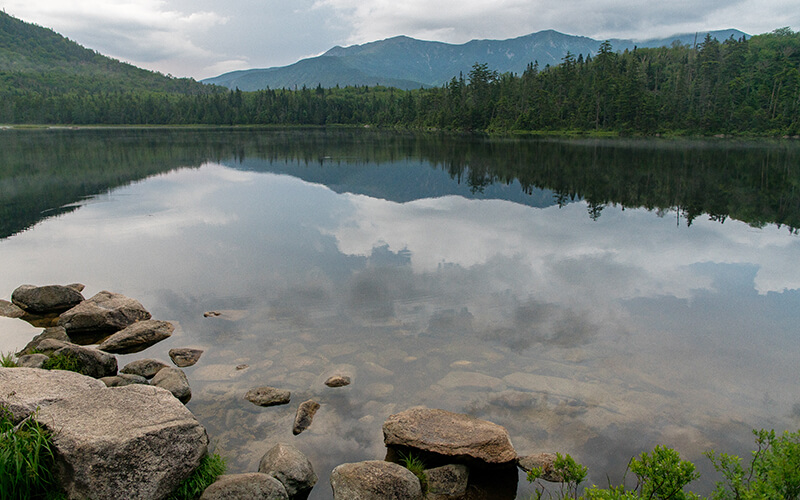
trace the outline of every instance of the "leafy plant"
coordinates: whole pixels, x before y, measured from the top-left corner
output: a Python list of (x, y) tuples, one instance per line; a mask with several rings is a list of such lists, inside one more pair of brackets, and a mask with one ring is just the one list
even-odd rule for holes
[[(552, 474), (561, 479), (559, 490), (560, 498), (576, 498), (578, 489), (581, 483), (585, 480), (589, 470), (583, 465), (579, 464), (568, 454), (562, 456), (560, 453), (556, 453), (556, 458), (553, 462), (552, 469)], [(542, 477), (544, 473), (543, 468), (533, 468), (527, 474), (527, 479), (530, 483), (536, 481)], [(536, 499), (541, 499), (544, 493), (544, 488), (542, 485), (534, 494)]]
[(716, 470), (724, 476), (724, 482), (718, 482), (711, 498), (720, 500), (737, 499), (776, 498), (788, 500), (800, 498), (800, 431), (792, 433), (786, 432), (777, 436), (774, 430), (762, 430), (753, 430), (757, 449), (752, 452), (752, 459), (749, 467), (745, 469), (739, 456), (711, 451), (705, 454), (712, 462)]
[(65, 370), (82, 373), (82, 370), (78, 358), (74, 355), (70, 353), (63, 353), (61, 354), (54, 354), (44, 363), (43, 368), (49, 370)]
[(11, 500), (50, 498), (58, 498), (60, 493), (51, 472), (54, 456), (49, 432), (38, 423), (32, 415), (16, 426), (12, 422), (10, 411), (0, 405), (0, 498)]
[(190, 477), (185, 480), (167, 500), (192, 500), (200, 497), (207, 487), (216, 481), (219, 476), (225, 473), (227, 467), (225, 458), (216, 453), (209, 453), (202, 459), (200, 464)]
[(0, 352), (0, 367), (4, 367), (8, 368), (17, 366), (15, 359), (14, 353), (6, 353)]
[(414, 474), (419, 480), (423, 494), (427, 491), (428, 483), (427, 475), (425, 473), (425, 464), (419, 457), (410, 453), (407, 455), (399, 451), (400, 463), (402, 465)]

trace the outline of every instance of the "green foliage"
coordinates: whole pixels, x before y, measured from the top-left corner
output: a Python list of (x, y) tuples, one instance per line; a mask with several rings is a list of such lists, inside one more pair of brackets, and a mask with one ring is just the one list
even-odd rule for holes
[[(561, 498), (576, 498), (579, 486), (584, 482), (588, 473), (588, 468), (578, 463), (568, 454), (562, 456), (560, 453), (556, 453), (556, 460), (554, 460), (552, 468), (552, 474), (560, 478), (560, 494)], [(533, 468), (527, 475), (527, 481), (534, 482), (541, 478), (544, 472), (541, 468)], [(536, 498), (542, 498), (545, 489), (542, 486), (536, 493)]]
[(772, 430), (753, 430), (757, 449), (752, 452), (752, 459), (748, 468), (743, 467), (740, 457), (733, 455), (711, 451), (706, 454), (713, 463), (715, 468), (724, 478), (724, 482), (718, 482), (712, 498), (720, 500), (770, 498), (790, 500), (800, 498), (800, 431), (792, 433), (786, 432), (779, 436)]
[(427, 476), (425, 473), (425, 465), (421, 458), (411, 453), (407, 455), (399, 451), (399, 463), (402, 465), (414, 474), (419, 480), (423, 493), (427, 492), (428, 482)]
[(50, 433), (37, 422), (32, 415), (16, 426), (12, 423), (10, 411), (0, 405), (0, 498), (11, 500), (50, 498), (58, 498), (60, 494), (50, 470), (53, 463), (53, 450), (50, 439)]
[(42, 368), (48, 370), (64, 370), (82, 373), (82, 370), (78, 358), (74, 355), (70, 353), (64, 353), (62, 354), (55, 354), (49, 357), (49, 359), (43, 364)]
[(695, 494), (683, 492), (683, 488), (690, 482), (698, 478), (699, 474), (695, 470), (695, 465), (688, 461), (681, 460), (678, 452), (673, 449), (659, 445), (655, 447), (652, 456), (645, 452), (638, 458), (632, 458), (629, 469), (638, 477), (638, 487), (643, 498), (648, 498), (665, 500), (670, 499), (680, 500), (698, 498)]
[(198, 467), (189, 478), (186, 479), (167, 500), (191, 500), (199, 498), (208, 486), (215, 482), (219, 476), (224, 474), (227, 466), (225, 459), (216, 453), (210, 453), (205, 456)]
[(0, 367), (5, 367), (7, 368), (12, 367), (16, 367), (17, 365), (14, 354), (12, 353), (8, 353), (0, 352)]

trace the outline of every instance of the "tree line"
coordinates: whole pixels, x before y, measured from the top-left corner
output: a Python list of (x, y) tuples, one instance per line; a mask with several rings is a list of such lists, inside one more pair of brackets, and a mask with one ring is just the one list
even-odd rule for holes
[(44, 73), (38, 78), (7, 71), (0, 73), (0, 123), (167, 125), (196, 124), (221, 125), (363, 125), (428, 129), (503, 132), (518, 131), (578, 131), (617, 132), (650, 135), (660, 133), (800, 135), (800, 33), (784, 27), (767, 34), (720, 41), (708, 36), (698, 44), (655, 48), (638, 48), (617, 53), (608, 41), (602, 43), (596, 56), (567, 53), (559, 65), (540, 68), (534, 60), (522, 74), (499, 73), (477, 62), (467, 75), (458, 75), (441, 87), (406, 91), (382, 86), (333, 88), (269, 89), (252, 92), (232, 91), (180, 92), (98, 89), (83, 84), (70, 87), (40, 81), (57, 77)]

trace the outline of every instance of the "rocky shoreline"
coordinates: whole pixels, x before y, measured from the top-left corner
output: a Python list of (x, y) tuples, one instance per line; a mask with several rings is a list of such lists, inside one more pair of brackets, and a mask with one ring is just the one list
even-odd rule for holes
[[(21, 285), (12, 294), (12, 302), (0, 301), (0, 315), (24, 320), (45, 329), (17, 354), (19, 368), (0, 368), (0, 405), (10, 411), (15, 423), (30, 416), (52, 430), (57, 460), (55, 475), (70, 498), (165, 498), (196, 469), (208, 449), (209, 435), (184, 404), (191, 398), (190, 382), (181, 368), (196, 364), (204, 351), (187, 348), (169, 350), (174, 367), (154, 359), (135, 360), (118, 370), (116, 354), (139, 352), (169, 337), (175, 328), (168, 322), (154, 319), (138, 301), (106, 290), (84, 300), (82, 284), (41, 286)], [(542, 468), (544, 480), (558, 481), (557, 475), (548, 474), (556, 454), (543, 453), (520, 458), (512, 446), (507, 430), (497, 424), (445, 410), (416, 407), (388, 416), (382, 427), (387, 453), (385, 459), (343, 464), (334, 468), (329, 477), (333, 498), (417, 498), (422, 499), (515, 498), (519, 469)], [(310, 462), (300, 450), (288, 443), (274, 443), (261, 459), (257, 472), (224, 475), (208, 488), (201, 498), (307, 498), (318, 479)], [(253, 389), (242, 396), (260, 407), (290, 403), (289, 391), (267, 386)], [(295, 436), (310, 426), (321, 405), (312, 399), (299, 404), (292, 431)], [(410, 456), (419, 458), (429, 467), (424, 471), (425, 483), (399, 462)], [(42, 369), (54, 360), (66, 357), (76, 364), (76, 372)], [(332, 390), (352, 383), (346, 374), (334, 374), (324, 382)]]

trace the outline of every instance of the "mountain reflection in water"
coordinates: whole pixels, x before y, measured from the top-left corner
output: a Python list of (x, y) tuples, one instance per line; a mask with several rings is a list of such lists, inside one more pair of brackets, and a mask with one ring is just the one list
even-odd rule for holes
[[(259, 457), (277, 441), (292, 442), (308, 455), (321, 479), (311, 498), (329, 498), (329, 471), (341, 462), (383, 458), (381, 424), (388, 414), (419, 404), (472, 414), (506, 426), (519, 453), (566, 451), (590, 468), (590, 482), (618, 481), (630, 457), (661, 443), (676, 448), (704, 474), (694, 490), (706, 491), (716, 478), (702, 452), (711, 448), (743, 455), (751, 444), (750, 428), (796, 429), (800, 425), (797, 334), (800, 306), (798, 191), (800, 148), (791, 142), (505, 139), (356, 130), (122, 130), (8, 131), (0, 132), (1, 263), (0, 292), (6, 300), (18, 284), (86, 283), (86, 297), (106, 288), (139, 299), (157, 317), (177, 324), (173, 337), (141, 353), (120, 356), (120, 365), (146, 356), (166, 359), (169, 348), (195, 346), (206, 350), (198, 365), (186, 369), (194, 394), (189, 404), (235, 472), (256, 470)], [(292, 390), (292, 405), (260, 409), (242, 398), (248, 388), (267, 384)], [(36, 330), (0, 317), (0, 351), (20, 348)], [(313, 397), (323, 404), (309, 430), (295, 437), (290, 433), (297, 403)], [(352, 374), (351, 386), (331, 390), (321, 383), (334, 371)], [(219, 318), (203, 318), (209, 309), (222, 312)]]

